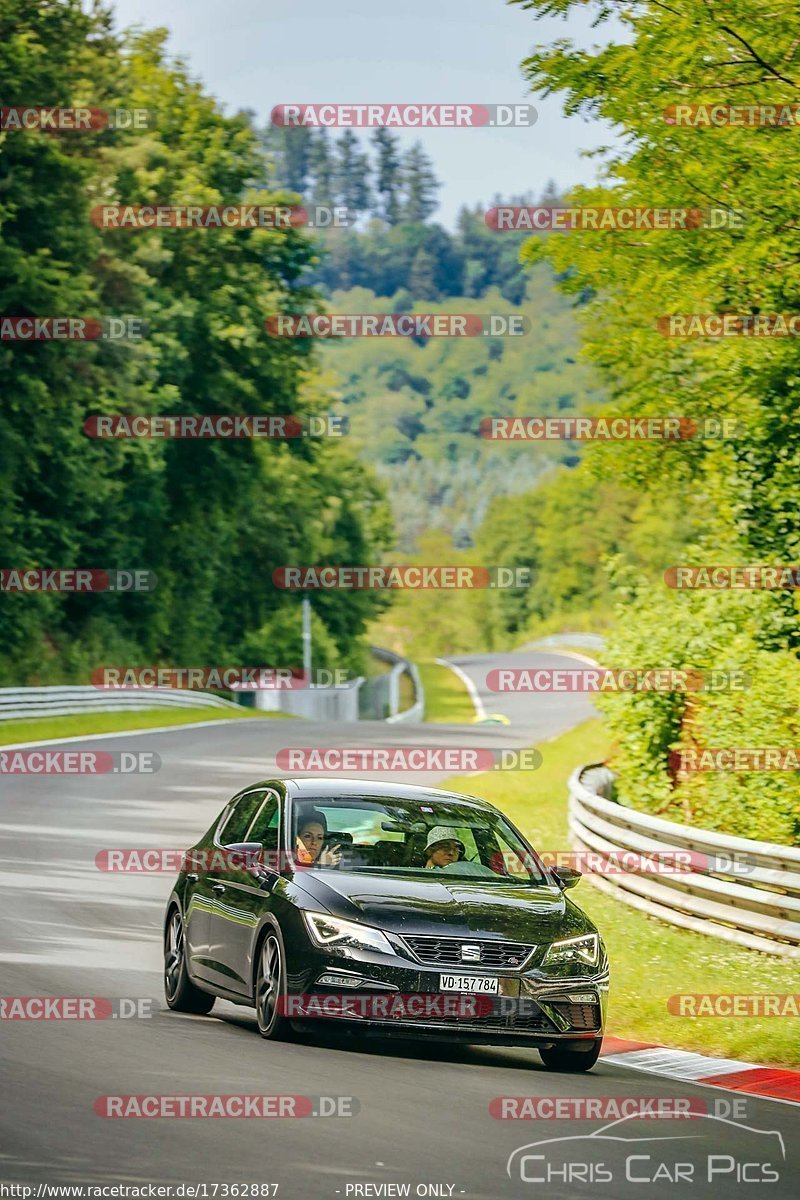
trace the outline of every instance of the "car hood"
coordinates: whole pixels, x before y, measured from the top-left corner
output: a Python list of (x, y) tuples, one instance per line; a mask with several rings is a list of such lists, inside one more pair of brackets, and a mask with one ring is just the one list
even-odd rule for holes
[(586, 916), (555, 886), (529, 887), (495, 884), (483, 885), (466, 880), (393, 878), (350, 872), (318, 870), (304, 872), (301, 887), (328, 911), (344, 918), (361, 921), (398, 934), (427, 934), (457, 936), (486, 935), (524, 942), (549, 941), (554, 935), (595, 929)]

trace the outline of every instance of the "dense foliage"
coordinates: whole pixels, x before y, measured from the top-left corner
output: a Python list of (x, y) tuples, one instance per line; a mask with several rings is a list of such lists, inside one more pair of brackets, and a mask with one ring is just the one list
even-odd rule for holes
[[(635, 415), (677, 412), (690, 419), (723, 414), (741, 421), (743, 436), (727, 441), (686, 442), (682, 451), (633, 442), (598, 448), (588, 456), (597, 470), (642, 491), (657, 503), (679, 500), (687, 546), (684, 563), (795, 563), (800, 562), (800, 529), (796, 493), (800, 454), (800, 356), (795, 338), (671, 339), (656, 332), (656, 318), (671, 313), (790, 313), (800, 311), (800, 258), (793, 204), (800, 151), (794, 124), (688, 126), (671, 123), (665, 110), (676, 104), (796, 105), (800, 88), (800, 55), (795, 4), (781, 0), (760, 9), (747, 0), (647, 0), (622, 6), (597, 0), (592, 6), (600, 24), (613, 13), (625, 32), (585, 51), (565, 39), (535, 48), (525, 64), (533, 89), (563, 93), (565, 111), (605, 118), (622, 133), (601, 187), (576, 189), (574, 204), (721, 207), (745, 215), (735, 228), (640, 232), (586, 232), (530, 242), (530, 261), (545, 253), (559, 271), (565, 288), (592, 298), (583, 308), (586, 349), (609, 387), (611, 411)], [(625, 556), (615, 567), (620, 608), (609, 654), (613, 665), (740, 667), (752, 674), (750, 690), (724, 696), (610, 696), (604, 703), (619, 740), (622, 797), (629, 803), (753, 835), (790, 840), (800, 834), (800, 791), (796, 772), (710, 773), (674, 778), (669, 769), (669, 750), (693, 746), (797, 746), (800, 732), (798, 591), (673, 593), (661, 573), (674, 560), (668, 540), (657, 571), (643, 572)], [(573, 0), (513, 0), (538, 14), (565, 13), (580, 6)]]
[[(146, 568), (156, 573), (159, 587), (150, 594), (99, 595), (8, 594), (1, 597), (4, 641), (2, 683), (81, 681), (100, 662), (229, 663), (282, 663), (295, 651), (300, 599), (274, 589), (271, 570), (291, 562), (373, 562), (389, 538), (387, 509), (370, 473), (334, 441), (91, 441), (81, 430), (89, 413), (314, 413), (326, 407), (306, 345), (265, 338), (264, 314), (313, 302), (305, 281), (316, 253), (310, 237), (292, 229), (113, 231), (92, 226), (88, 213), (96, 203), (274, 203), (258, 138), (246, 115), (226, 117), (181, 66), (164, 58), (165, 31), (140, 34), (124, 45), (111, 35), (108, 15), (86, 12), (77, 0), (0, 0), (0, 69), (4, 105), (58, 104), (149, 109), (153, 118), (147, 131), (48, 132), (11, 130), (0, 135), (0, 315), (137, 316), (149, 325), (149, 337), (136, 341), (0, 343), (1, 561), (4, 567)], [(342, 592), (317, 598), (318, 642), (339, 665), (356, 665), (364, 623), (382, 602), (373, 594)]]

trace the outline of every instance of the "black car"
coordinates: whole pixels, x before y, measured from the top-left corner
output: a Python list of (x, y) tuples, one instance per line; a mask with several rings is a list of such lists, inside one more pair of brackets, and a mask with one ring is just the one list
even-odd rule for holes
[(536, 1047), (546, 1068), (583, 1072), (595, 1064), (601, 1045), (609, 976), (605, 948), (594, 924), (565, 893), (581, 878), (576, 870), (546, 867), (529, 844), (497, 809), (480, 799), (434, 789), (377, 782), (327, 779), (266, 780), (237, 794), (187, 857), (168, 902), (165, 923), (165, 984), (168, 1006), (178, 1011), (208, 1013), (217, 997), (255, 1007), (259, 1032), (266, 1038), (286, 1037), (343, 1024), (364, 1034)]

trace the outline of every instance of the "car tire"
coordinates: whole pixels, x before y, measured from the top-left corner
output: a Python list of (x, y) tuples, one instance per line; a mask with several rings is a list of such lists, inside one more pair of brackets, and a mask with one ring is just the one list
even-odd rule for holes
[(164, 984), (166, 1001), (169, 1008), (174, 1011), (204, 1015), (209, 1013), (215, 1002), (214, 996), (202, 991), (193, 984), (188, 975), (185, 952), (185, 934), (182, 916), (178, 907), (174, 906), (170, 912), (165, 931), (164, 948)]
[(550, 1048), (542, 1048), (538, 1051), (544, 1066), (547, 1070), (569, 1073), (578, 1073), (587, 1072), (596, 1064), (602, 1044), (602, 1037), (586, 1044), (588, 1049), (578, 1049), (557, 1045)]
[(291, 1022), (279, 1011), (287, 995), (286, 986), (286, 961), (283, 940), (278, 929), (273, 927), (269, 929), (259, 946), (254, 981), (254, 1003), (259, 1034), (267, 1040), (290, 1040), (292, 1033)]

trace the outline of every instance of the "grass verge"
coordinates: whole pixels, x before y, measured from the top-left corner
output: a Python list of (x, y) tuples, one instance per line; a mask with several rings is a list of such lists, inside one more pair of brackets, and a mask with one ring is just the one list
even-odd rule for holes
[(430, 660), (422, 660), (418, 665), (425, 694), (425, 721), (433, 723), (473, 723), (475, 716), (475, 709), (463, 681), (449, 668)]
[[(759, 1018), (677, 1017), (667, 1011), (667, 999), (677, 993), (790, 993), (799, 991), (797, 965), (781, 958), (730, 945), (711, 936), (675, 928), (643, 914), (596, 889), (585, 878), (570, 895), (600, 927), (610, 955), (612, 975), (608, 1033), (618, 1037), (675, 1046), (688, 1050), (769, 1064), (798, 1065), (797, 1020), (790, 1017)], [(609, 742), (597, 719), (541, 746), (545, 761), (537, 773), (511, 772), (459, 778), (441, 786), (482, 796), (499, 807), (543, 850), (567, 849), (566, 780), (576, 765), (604, 759)]]
[(0, 745), (10, 745), (16, 743), (139, 729), (188, 725), (207, 720), (276, 717), (281, 718), (287, 715), (282, 713), (264, 713), (244, 708), (238, 710), (209, 708), (200, 709), (151, 709), (134, 711), (100, 712), (89, 712), (63, 716), (4, 721), (0, 723)]

